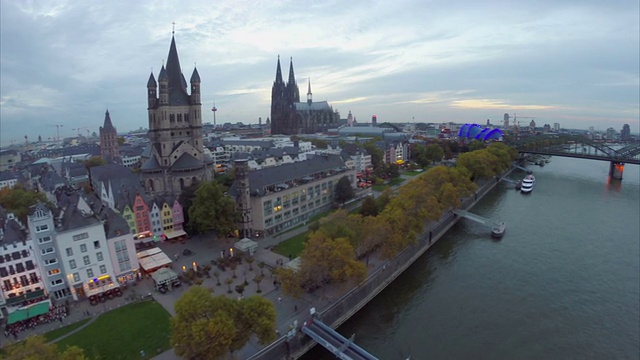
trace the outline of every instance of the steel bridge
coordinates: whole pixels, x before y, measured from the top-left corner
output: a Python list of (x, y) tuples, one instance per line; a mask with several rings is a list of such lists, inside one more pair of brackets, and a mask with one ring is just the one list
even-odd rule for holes
[(349, 339), (347, 339), (330, 327), (326, 325), (316, 318), (311, 318), (302, 325), (302, 332), (306, 334), (333, 354), (339, 359), (346, 360), (379, 360), (353, 342), (354, 335)]
[(559, 134), (550, 135), (534, 136), (504, 142), (513, 147), (520, 153), (536, 154), (545, 155), (578, 158), (606, 161), (610, 161), (610, 168), (609, 175), (616, 179), (621, 180), (624, 168), (624, 164), (633, 164), (640, 165), (640, 143), (629, 144), (617, 150), (606, 144), (592, 141), (582, 136)]

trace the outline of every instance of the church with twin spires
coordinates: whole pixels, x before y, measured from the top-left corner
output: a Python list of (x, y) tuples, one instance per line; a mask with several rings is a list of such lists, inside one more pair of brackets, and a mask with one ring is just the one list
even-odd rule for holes
[(270, 122), (272, 135), (280, 135), (311, 134), (321, 132), (325, 132), (330, 129), (337, 127), (340, 119), (339, 113), (330, 106), (327, 101), (314, 102), (312, 98), (311, 85), (310, 79), (308, 85), (307, 102), (300, 102), (300, 96), (298, 87), (295, 78), (292, 59), (290, 61), (289, 76), (286, 84), (283, 80), (280, 62), (280, 58), (278, 57), (276, 73), (276, 78), (272, 87), (271, 106), (271, 113)]
[(149, 136), (150, 142), (142, 157), (141, 176), (146, 192), (152, 195), (171, 195), (178, 196), (184, 188), (198, 182), (211, 180), (214, 161), (204, 153), (200, 86), (202, 81), (195, 66), (190, 79), (190, 92), (180, 64), (174, 35), (172, 35), (168, 58), (158, 74), (157, 83), (152, 71), (147, 83)]

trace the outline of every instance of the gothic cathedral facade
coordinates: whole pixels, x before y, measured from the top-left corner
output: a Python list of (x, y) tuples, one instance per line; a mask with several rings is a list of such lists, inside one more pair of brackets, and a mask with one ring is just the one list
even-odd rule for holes
[(326, 101), (317, 102), (313, 102), (311, 88), (310, 79), (308, 89), (307, 98), (307, 102), (300, 102), (299, 89), (296, 82), (293, 68), (292, 59), (290, 63), (289, 76), (286, 85), (283, 80), (279, 56), (278, 59), (276, 73), (276, 78), (272, 87), (270, 124), (272, 135), (280, 135), (311, 134), (321, 132), (325, 132), (332, 128), (336, 128), (340, 119), (339, 113), (332, 108)]
[(195, 66), (190, 81), (190, 93), (184, 76), (181, 69), (174, 36), (173, 35), (165, 68), (164, 64), (158, 75), (157, 84), (152, 71), (147, 84), (149, 133), (150, 144), (144, 154), (143, 163), (140, 169), (145, 189), (151, 195), (162, 194), (178, 196), (184, 188), (198, 182), (212, 180), (213, 160), (204, 154), (200, 87), (201, 79)]

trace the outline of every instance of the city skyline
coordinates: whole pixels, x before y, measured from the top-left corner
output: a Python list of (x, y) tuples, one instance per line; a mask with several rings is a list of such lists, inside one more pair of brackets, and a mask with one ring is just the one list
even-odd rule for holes
[(374, 114), (380, 122), (468, 122), (501, 124), (503, 113), (535, 118), (537, 125), (559, 123), (566, 128), (620, 129), (627, 122), (634, 133), (638, 131), (640, 84), (640, 29), (637, 2), (529, 1), (510, 6), (498, 1), (457, 3), (455, 8), (443, 2), (322, 2), (315, 5), (295, 2), (216, 2), (195, 1), (182, 8), (179, 3), (94, 3), (54, 1), (0, 3), (0, 78), (0, 138), (2, 147), (17, 142), (57, 136), (58, 124), (61, 138), (74, 135), (88, 128), (97, 133), (108, 107), (114, 125), (122, 132), (147, 127), (146, 82), (152, 69), (156, 77), (167, 56), (173, 27), (183, 71), (187, 79), (196, 64), (202, 80), (203, 122), (213, 122), (212, 107), (215, 100), (217, 123), (256, 123), (269, 117), (271, 92), (278, 54), (286, 69), (292, 56), (299, 88), (304, 90), (310, 77), (314, 101), (326, 100), (345, 118), (350, 110), (360, 122), (369, 122)]

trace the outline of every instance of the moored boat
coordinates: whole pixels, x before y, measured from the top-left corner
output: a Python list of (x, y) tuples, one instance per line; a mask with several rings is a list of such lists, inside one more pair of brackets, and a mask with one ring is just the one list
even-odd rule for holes
[(535, 184), (535, 178), (533, 174), (529, 174), (523, 179), (521, 184), (520, 191), (523, 193), (529, 193), (532, 191)]

